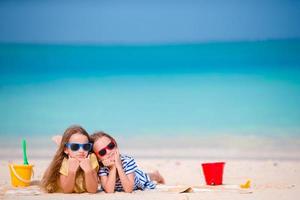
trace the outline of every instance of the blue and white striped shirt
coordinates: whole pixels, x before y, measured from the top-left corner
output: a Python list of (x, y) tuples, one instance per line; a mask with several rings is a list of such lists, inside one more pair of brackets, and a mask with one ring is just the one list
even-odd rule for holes
[[(125, 155), (121, 155), (120, 157), (124, 171), (126, 175), (131, 173), (135, 173), (135, 179), (134, 190), (140, 189), (143, 190), (147, 188), (148, 189), (154, 189), (156, 185), (151, 181), (149, 175), (139, 169), (138, 168), (136, 163), (134, 159), (131, 157)], [(98, 173), (99, 176), (108, 176), (109, 174), (109, 168), (107, 167), (101, 167)], [(121, 181), (118, 176), (116, 180), (115, 191), (124, 191), (121, 182)]]

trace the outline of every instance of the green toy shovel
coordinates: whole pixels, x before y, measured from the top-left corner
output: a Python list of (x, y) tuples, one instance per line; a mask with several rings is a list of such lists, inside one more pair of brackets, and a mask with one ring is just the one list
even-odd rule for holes
[(22, 143), (23, 155), (23, 159), (24, 163), (22, 164), (27, 165), (30, 164), (28, 162), (26, 148), (26, 140), (24, 139), (23, 138)]

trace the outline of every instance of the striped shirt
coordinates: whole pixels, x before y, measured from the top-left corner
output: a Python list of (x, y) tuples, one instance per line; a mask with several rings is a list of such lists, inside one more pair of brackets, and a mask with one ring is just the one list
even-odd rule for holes
[[(149, 175), (139, 169), (138, 168), (136, 163), (134, 159), (131, 157), (125, 155), (121, 155), (120, 157), (122, 164), (123, 169), (126, 175), (132, 173), (136, 174), (135, 175), (134, 184), (134, 190), (135, 190), (142, 189), (140, 190), (149, 189), (154, 189), (156, 185), (151, 181)], [(99, 176), (108, 176), (109, 174), (109, 168), (107, 167), (101, 167), (98, 173)], [(121, 181), (118, 176), (116, 179), (115, 191), (124, 191), (121, 182)]]

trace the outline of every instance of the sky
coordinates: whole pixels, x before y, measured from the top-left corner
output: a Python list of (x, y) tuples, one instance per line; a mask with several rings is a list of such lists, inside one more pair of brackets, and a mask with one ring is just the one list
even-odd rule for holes
[(0, 43), (94, 43), (107, 44), (116, 43), (120, 44), (135, 43), (149, 44), (156, 43), (195, 43), (207, 41), (258, 40), (300, 38), (300, 1), (292, 0), (180, 0), (109, 0), (87, 1), (31, 0), (23, 1), (5, 0), (0, 2)]

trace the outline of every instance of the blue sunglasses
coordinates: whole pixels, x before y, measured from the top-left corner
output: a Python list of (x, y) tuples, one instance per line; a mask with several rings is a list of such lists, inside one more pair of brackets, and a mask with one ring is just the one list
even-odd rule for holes
[(86, 143), (82, 144), (78, 143), (66, 143), (65, 146), (69, 148), (73, 151), (77, 151), (81, 148), (85, 151), (91, 151), (92, 149), (92, 143)]

